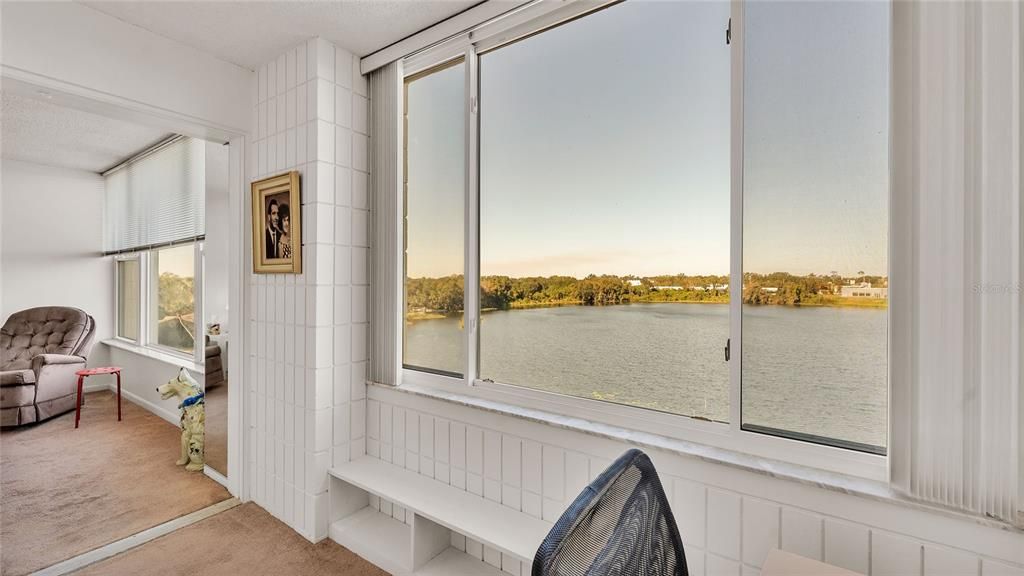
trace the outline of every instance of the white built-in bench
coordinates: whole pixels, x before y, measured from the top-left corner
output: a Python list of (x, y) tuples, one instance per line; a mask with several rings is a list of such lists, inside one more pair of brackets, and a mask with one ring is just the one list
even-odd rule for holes
[[(531, 565), (537, 549), (553, 524), (441, 482), (372, 457), (364, 457), (331, 469), (329, 538), (396, 576), (415, 575), (451, 576), (500, 576), (502, 571), (452, 547), (452, 533), (461, 534), (523, 562), (527, 568)], [(395, 519), (371, 506), (371, 495), (390, 501), (413, 514), (411, 525)]]

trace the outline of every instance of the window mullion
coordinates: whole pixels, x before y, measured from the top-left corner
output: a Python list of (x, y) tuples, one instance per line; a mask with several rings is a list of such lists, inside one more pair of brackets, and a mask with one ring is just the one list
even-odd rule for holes
[(731, 185), (730, 210), (730, 340), (728, 344), (730, 355), (730, 401), (729, 418), (731, 433), (738, 434), (741, 430), (742, 297), (743, 291), (743, 132), (743, 0), (731, 0), (731, 39), (730, 43), (731, 73), (730, 91), (731, 95), (730, 181)]
[(465, 59), (466, 67), (466, 96), (465, 100), (466, 128), (466, 170), (465, 236), (464, 285), (464, 337), (465, 363), (464, 375), (468, 385), (472, 385), (478, 374), (480, 277), (479, 262), (479, 158), (478, 139), (479, 135), (478, 96), (478, 62), (475, 47), (471, 46), (466, 49)]
[(204, 247), (203, 242), (195, 242), (193, 246), (193, 273), (194, 277), (193, 286), (193, 328), (194, 332), (193, 347), (193, 361), (199, 365), (205, 362), (205, 337), (206, 333), (205, 322), (204, 297)]
[(142, 346), (147, 346), (150, 342), (150, 329), (149, 308), (151, 284), (150, 271), (150, 251), (140, 253), (140, 271), (139, 302), (140, 306), (139, 313), (139, 333), (138, 344)]

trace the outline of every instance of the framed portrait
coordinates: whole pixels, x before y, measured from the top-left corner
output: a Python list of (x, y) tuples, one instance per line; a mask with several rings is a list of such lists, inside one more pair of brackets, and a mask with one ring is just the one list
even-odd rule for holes
[(290, 172), (256, 181), (251, 184), (252, 204), (253, 248), (253, 267), (255, 273), (301, 273), (301, 222), (300, 177), (297, 171)]

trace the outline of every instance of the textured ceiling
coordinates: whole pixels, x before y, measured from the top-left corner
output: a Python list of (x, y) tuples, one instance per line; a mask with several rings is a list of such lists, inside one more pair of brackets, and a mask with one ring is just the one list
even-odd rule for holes
[(88, 6), (124, 21), (252, 70), (305, 40), (319, 36), (359, 56), (364, 56), (434, 24), (477, 4), (481, 0), (374, 0), (249, 2), (245, 1), (82, 1)]
[(171, 135), (161, 130), (58, 105), (42, 98), (37, 99), (2, 91), (0, 96), (0, 148), (3, 158), (53, 166), (100, 172)]

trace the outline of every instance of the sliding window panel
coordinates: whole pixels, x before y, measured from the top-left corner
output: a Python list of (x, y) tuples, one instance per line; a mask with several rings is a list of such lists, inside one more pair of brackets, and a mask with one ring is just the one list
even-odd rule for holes
[(881, 2), (752, 2), (745, 4), (744, 25), (743, 204), (742, 423), (743, 429), (883, 454), (887, 447), (888, 203), (890, 4)]
[(407, 368), (452, 375), (461, 375), (465, 356), (463, 330), (464, 287), (465, 137), (465, 64), (461, 61), (408, 78), (405, 84), (405, 158), (404, 207), (405, 219), (404, 288), (405, 313), (403, 365)]
[(730, 9), (729, 2), (657, 2), (625, 1), (481, 55), (480, 60), (480, 377), (501, 383), (718, 421), (729, 418), (729, 372), (723, 351), (729, 334), (730, 210), (730, 53), (724, 37)]
[(152, 331), (151, 340), (155, 344), (182, 352), (191, 356), (194, 351), (196, 328), (201, 322), (197, 323), (195, 300), (195, 245), (191, 243), (152, 251), (150, 255), (150, 266), (152, 270), (150, 309)]
[(117, 336), (123, 338), (137, 342), (139, 338), (141, 304), (140, 300), (141, 294), (141, 282), (140, 261), (138, 257), (127, 259), (116, 260), (118, 305), (117, 314)]

